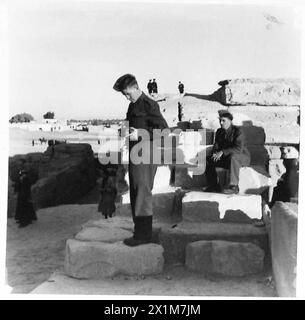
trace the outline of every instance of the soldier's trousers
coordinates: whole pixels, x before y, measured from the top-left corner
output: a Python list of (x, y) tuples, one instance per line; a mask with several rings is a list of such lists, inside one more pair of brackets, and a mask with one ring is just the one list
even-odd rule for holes
[(218, 161), (214, 162), (212, 158), (208, 156), (207, 161), (206, 174), (209, 185), (217, 185), (217, 174), (215, 168), (218, 167), (229, 169), (229, 184), (238, 186), (239, 180), (239, 172), (241, 167), (248, 166), (250, 165), (250, 159), (249, 155), (240, 153), (234, 153), (231, 155), (225, 156), (223, 155)]
[(156, 175), (157, 165), (153, 164), (134, 164), (130, 162), (129, 165), (129, 174), (130, 194), (130, 198), (133, 220), (135, 217), (146, 216), (153, 216), (153, 205), (152, 192), (154, 181), (155, 173)]

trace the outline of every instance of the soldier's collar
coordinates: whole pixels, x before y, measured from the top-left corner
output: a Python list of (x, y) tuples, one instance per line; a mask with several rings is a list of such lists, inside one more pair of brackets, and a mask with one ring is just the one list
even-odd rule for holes
[(136, 104), (143, 100), (145, 97), (145, 95), (143, 91), (142, 92), (142, 93), (139, 97), (133, 104)]

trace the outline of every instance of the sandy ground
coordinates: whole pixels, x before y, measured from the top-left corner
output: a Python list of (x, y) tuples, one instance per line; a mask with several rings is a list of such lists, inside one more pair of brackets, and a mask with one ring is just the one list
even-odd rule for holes
[[(67, 239), (73, 238), (76, 233), (80, 231), (81, 225), (91, 219), (100, 219), (96, 204), (65, 205), (37, 210), (38, 220), (28, 227), (19, 229), (15, 223), (14, 219), (8, 219), (7, 228), (7, 267), (8, 285), (13, 288), (12, 293), (27, 293), (31, 292), (39, 294), (117, 294), (170, 295), (215, 296), (246, 296), (269, 297), (276, 296), (273, 287), (269, 284), (267, 279), (270, 274), (265, 274), (239, 279), (232, 279), (205, 277), (190, 272), (181, 266), (166, 268), (161, 275), (145, 277), (144, 279), (137, 277), (118, 276), (111, 279), (97, 280), (76, 280), (65, 276), (63, 268), (65, 243)], [(94, 190), (91, 195), (92, 201), (86, 202), (93, 202), (95, 195)]]
[(38, 285), (49, 278), (54, 271), (62, 271), (63, 269), (65, 243), (68, 238), (72, 238), (80, 229), (82, 224), (91, 219), (99, 218), (100, 214), (97, 211), (97, 205), (65, 205), (43, 209), (37, 211), (38, 220), (27, 227), (19, 229), (16, 224), (13, 218), (8, 219), (7, 228), (7, 255), (6, 259), (7, 265), (7, 281), (9, 286), (13, 287), (13, 293), (28, 293)]

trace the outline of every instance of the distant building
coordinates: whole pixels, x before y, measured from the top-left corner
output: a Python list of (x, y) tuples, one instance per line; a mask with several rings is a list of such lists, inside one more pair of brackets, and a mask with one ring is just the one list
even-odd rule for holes
[(40, 121), (32, 121), (28, 123), (14, 123), (10, 124), (10, 127), (13, 127), (27, 130), (32, 131), (40, 131), (51, 132), (62, 131), (73, 130), (67, 126), (67, 125), (66, 121), (60, 121), (57, 119), (43, 119)]

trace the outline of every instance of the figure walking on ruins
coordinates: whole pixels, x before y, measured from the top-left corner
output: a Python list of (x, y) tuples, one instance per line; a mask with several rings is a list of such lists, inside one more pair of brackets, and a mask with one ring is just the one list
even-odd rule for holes
[(152, 94), (153, 90), (152, 80), (150, 79), (147, 85), (147, 89), (150, 96)]
[(211, 156), (207, 158), (207, 163), (206, 174), (209, 187), (204, 191), (211, 192), (220, 191), (220, 187), (217, 180), (216, 166), (217, 167), (225, 168), (229, 170), (229, 187), (223, 190), (225, 194), (235, 194), (239, 193), (239, 172), (241, 167), (250, 165), (250, 154), (245, 145), (245, 138), (241, 129), (232, 124), (233, 117), (231, 113), (227, 111), (219, 112), (219, 120), (221, 127), (217, 130), (212, 152)]
[(151, 85), (152, 91), (152, 93), (156, 93), (157, 95), (158, 91), (158, 86), (156, 80), (157, 79), (153, 79), (153, 81)]
[(178, 89), (180, 94), (183, 94), (184, 92), (184, 84), (180, 81), (179, 80)]
[(17, 202), (15, 218), (16, 222), (19, 224), (19, 228), (25, 227), (30, 224), (31, 224), (33, 220), (38, 220), (35, 212), (31, 195), (31, 184), (26, 170), (21, 170), (19, 173), (19, 178), (15, 186), (15, 190), (17, 193)]

